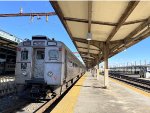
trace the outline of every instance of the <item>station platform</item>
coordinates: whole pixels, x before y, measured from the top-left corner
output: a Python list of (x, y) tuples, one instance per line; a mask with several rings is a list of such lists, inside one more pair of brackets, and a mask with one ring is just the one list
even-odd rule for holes
[(85, 75), (80, 78), (80, 79), (71, 89), (65, 96), (57, 105), (51, 112), (52, 113), (144, 113), (150, 113), (150, 93), (147, 93), (131, 86), (127, 85), (126, 84), (110, 78), (109, 81), (109, 88), (104, 90), (103, 85), (103, 76), (99, 76), (97, 81), (97, 77), (92, 77), (90, 73), (87, 72)]

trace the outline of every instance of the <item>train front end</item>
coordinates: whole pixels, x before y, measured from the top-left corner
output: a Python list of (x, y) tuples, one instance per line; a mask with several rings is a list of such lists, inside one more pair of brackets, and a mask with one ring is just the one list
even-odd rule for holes
[(17, 50), (16, 68), (15, 72), (16, 78), (16, 83), (21, 86), (28, 85), (41, 86), (39, 85), (44, 86), (47, 88), (53, 88), (58, 87), (61, 85), (62, 81), (62, 76), (64, 73), (62, 72), (64, 63), (62, 63), (63, 61), (62, 52), (63, 54), (62, 44), (59, 42), (52, 40), (47, 39), (47, 37), (38, 36), (34, 36), (33, 38), (32, 36), (32, 40), (27, 40), (19, 44)]

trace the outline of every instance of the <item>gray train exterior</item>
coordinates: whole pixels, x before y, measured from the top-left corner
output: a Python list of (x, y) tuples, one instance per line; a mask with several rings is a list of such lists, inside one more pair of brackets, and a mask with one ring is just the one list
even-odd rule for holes
[(76, 57), (65, 45), (65, 44), (59, 41), (58, 41), (47, 39), (47, 37), (39, 36), (36, 36), (32, 37), (32, 40), (28, 40), (20, 43), (17, 48), (16, 68), (15, 72), (16, 78), (16, 83), (19, 85), (23, 85), (29, 82), (30, 83), (38, 83), (45, 84), (51, 86), (59, 86), (69, 81), (77, 76), (81, 76), (85, 71), (85, 67), (84, 66)]

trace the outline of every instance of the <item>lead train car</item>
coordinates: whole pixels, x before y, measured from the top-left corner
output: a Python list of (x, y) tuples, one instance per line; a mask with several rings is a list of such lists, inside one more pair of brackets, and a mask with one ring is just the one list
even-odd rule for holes
[(44, 36), (34, 36), (33, 35), (32, 40), (28, 40), (20, 43), (18, 46), (17, 50), (16, 67), (15, 73), (16, 77), (16, 83), (21, 86), (23, 86), (27, 84), (40, 84), (48, 87), (54, 90), (71, 80), (77, 76), (81, 76), (85, 71), (85, 67), (65, 45), (65, 44), (59, 41), (51, 40)]

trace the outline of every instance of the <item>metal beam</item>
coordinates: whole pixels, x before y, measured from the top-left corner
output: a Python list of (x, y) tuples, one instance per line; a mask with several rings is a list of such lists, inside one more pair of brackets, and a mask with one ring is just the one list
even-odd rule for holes
[(90, 57), (82, 56), (83, 60), (84, 58), (95, 59), (94, 57)]
[(9, 43), (7, 44), (1, 44), (1, 46), (5, 46), (3, 47), (8, 46), (13, 48), (17, 48), (17, 46), (10, 45)]
[(94, 59), (83, 57), (84, 60), (88, 61), (92, 61)]
[(138, 1), (130, 1), (128, 4), (127, 8), (126, 9), (120, 18), (116, 27), (114, 27), (114, 28), (108, 37), (106, 41), (108, 42), (112, 39), (119, 29), (123, 24), (132, 12), (138, 4), (140, 2)]
[(121, 41), (117, 43), (116, 44), (113, 48), (111, 48), (110, 52), (111, 52), (118, 48), (123, 44), (125, 44), (124, 40)]
[[(96, 63), (100, 62), (104, 54), (104, 50), (103, 52), (104, 49), (103, 49), (99, 52), (98, 57), (98, 62)], [(103, 42), (102, 45), (102, 47), (104, 47), (104, 43), (106, 42)], [(100, 45), (99, 44), (99, 46), (100, 46)], [(101, 55), (101, 53), (102, 53), (102, 54)]]
[(16, 48), (12, 48), (5, 46), (0, 46), (1, 49), (7, 49), (13, 51), (17, 52), (16, 51)]
[(0, 40), (8, 42), (12, 44), (18, 45), (18, 43), (8, 39), (4, 38), (0, 36)]
[[(88, 41), (88, 40), (81, 38), (73, 37), (74, 40), (80, 42), (87, 43)], [(90, 40), (90, 41), (94, 43), (98, 42), (99, 43), (103, 43), (105, 41), (92, 40), (94, 39)], [(112, 44), (114, 42), (115, 43), (113, 40)]]
[(140, 20), (135, 20), (126, 22), (122, 25), (127, 25), (134, 24), (147, 21), (147, 19), (138, 19)]
[(133, 37), (134, 36), (141, 31), (150, 24), (150, 17), (146, 19), (148, 21), (141, 23), (143, 24), (141, 24), (127, 36), (124, 38), (122, 43), (116, 45), (115, 48), (112, 49), (111, 51), (112, 51), (116, 49), (122, 44), (129, 43), (129, 42)]
[[(98, 49), (89, 48), (89, 50), (90, 50), (101, 51)], [(77, 46), (79, 47), (77, 48), (88, 49), (87, 47), (81, 47)]]
[(56, 13), (54, 12), (48, 12), (46, 13), (22, 13), (8, 14), (0, 14), (0, 17), (13, 17), (26, 16), (49, 16), (56, 15)]
[(92, 1), (88, 1), (88, 31), (90, 34), (91, 30), (91, 24), (92, 12)]
[(111, 41), (108, 43), (112, 44), (123, 43), (125, 41), (122, 39), (120, 40)]
[[(137, 39), (135, 41), (134, 37), (131, 42), (132, 43), (127, 43), (126, 48), (128, 48), (137, 43), (149, 37), (150, 35), (150, 30), (148, 33), (141, 36)], [(119, 52), (123, 51), (123, 48), (121, 48), (116, 51), (111, 53), (109, 56), (110, 57), (114, 56), (114, 55), (119, 53)]]
[[(95, 53), (88, 53), (92, 56), (93, 55), (96, 57), (99, 55)], [(81, 54), (83, 54), (87, 55), (87, 52), (84, 52), (80, 51)]]
[(150, 15), (148, 19), (147, 17), (147, 21), (141, 24), (133, 31), (127, 36), (126, 36), (124, 40), (125, 42), (129, 39), (133, 37), (135, 35), (146, 27), (150, 24)]
[[(99, 49), (102, 50), (99, 45), (103, 43), (103, 41), (90, 40), (90, 45), (94, 46)], [(74, 41), (83, 43), (88, 44), (88, 41), (86, 39), (76, 38), (74, 36), (73, 40), (74, 38)]]
[[(96, 21), (92, 20), (91, 23), (91, 24), (104, 25), (113, 26), (117, 26), (117, 23), (107, 22), (100, 21)], [(77, 22), (88, 23), (88, 20), (87, 19), (83, 19), (68, 17), (64, 17), (64, 20), (69, 21)], [(146, 21), (148, 19), (140, 19), (138, 20), (130, 21), (123, 23), (123, 25), (127, 25), (134, 24)]]
[(125, 46), (126, 45), (131, 42), (137, 40), (139, 40), (139, 38), (150, 32), (150, 28), (147, 28), (147, 29), (140, 33), (139, 35), (132, 38), (131, 38), (125, 42)]

